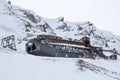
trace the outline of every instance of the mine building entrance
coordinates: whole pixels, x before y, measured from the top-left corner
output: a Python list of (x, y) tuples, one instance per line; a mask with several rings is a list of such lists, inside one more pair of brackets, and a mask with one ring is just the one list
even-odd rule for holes
[(27, 52), (31, 52), (37, 49), (36, 48), (36, 47), (34, 43), (29, 43), (27, 49), (26, 48)]

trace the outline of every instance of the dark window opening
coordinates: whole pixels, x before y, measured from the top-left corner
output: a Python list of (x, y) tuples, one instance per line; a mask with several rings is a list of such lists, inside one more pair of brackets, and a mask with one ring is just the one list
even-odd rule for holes
[(32, 47), (32, 51), (34, 51), (36, 48), (35, 44), (33, 43)]
[(29, 47), (27, 47), (27, 52), (30, 52), (31, 50), (31, 48)]
[(37, 49), (36, 48), (36, 47), (34, 43), (30, 44), (32, 45), (28, 45), (27, 50), (27, 52), (31, 52)]

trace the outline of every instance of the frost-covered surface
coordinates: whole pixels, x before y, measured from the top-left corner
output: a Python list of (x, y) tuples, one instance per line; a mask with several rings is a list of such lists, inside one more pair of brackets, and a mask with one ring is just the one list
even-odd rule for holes
[[(91, 67), (99, 70), (100, 69), (101, 71), (100, 71), (97, 73), (93, 71), (88, 68), (83, 67), (83, 70), (79, 70), (80, 66), (77, 65), (78, 60), (80, 60), (80, 59), (62, 58), (54, 58), (44, 57), (40, 57), (24, 54), (17, 53), (8, 49), (3, 49), (1, 46), (0, 49), (0, 80), (41, 80), (39, 79), (44, 80), (82, 80), (80, 79), (87, 80), (120, 80), (120, 71), (119, 66), (120, 68), (119, 60), (117, 61), (112, 61), (100, 60), (96, 60), (82, 59), (83, 60), (87, 62), (91, 66), (91, 63), (95, 65), (97, 65), (97, 67), (101, 67), (99, 68), (94, 67)], [(101, 69), (102, 68), (104, 68), (108, 70), (108, 72), (105, 70), (101, 70)], [(115, 72), (117, 74), (111, 74), (111, 71)], [(106, 72), (106, 74), (104, 74), (105, 72)], [(107, 74), (109, 75), (106, 75)], [(90, 76), (87, 76), (88, 75)]]
[[(60, 36), (64, 38), (68, 38), (80, 40), (82, 37), (86, 36), (90, 37), (91, 43), (91, 45), (102, 47), (105, 49), (111, 49), (115, 48), (119, 53), (120, 51), (120, 37), (114, 35), (110, 32), (98, 30), (94, 25), (88, 21), (82, 22), (72, 22), (64, 21), (64, 18), (62, 17), (54, 19), (49, 19), (41, 17), (37, 15), (33, 12), (29, 10), (24, 9), (17, 6), (8, 4), (5, 0), (0, 0), (0, 42), (1, 44), (1, 39), (7, 36), (14, 35), (15, 35), (16, 41), (17, 52), (13, 51), (9, 49), (5, 49), (0, 46), (0, 80), (51, 80), (97, 80), (120, 80), (120, 68), (119, 70), (120, 64), (120, 59), (119, 55), (117, 61), (96, 60), (86, 59), (81, 59), (86, 62), (85, 63), (87, 62), (82, 69), (84, 70), (79, 70), (80, 66), (77, 65), (79, 60), (80, 59), (71, 59), (59, 58), (39, 57), (26, 54), (25, 49), (26, 40), (35, 37), (39, 34), (55, 35)], [(95, 69), (101, 70), (101, 68), (106, 69), (99, 72), (91, 71), (91, 67), (86, 67), (87, 63), (91, 66), (93, 65), (91, 64), (98, 66), (92, 69)], [(115, 73), (111, 74), (111, 72), (116, 72), (116, 76)], [(107, 56), (111, 53), (106, 53)], [(107, 69), (108, 72), (106, 72)]]

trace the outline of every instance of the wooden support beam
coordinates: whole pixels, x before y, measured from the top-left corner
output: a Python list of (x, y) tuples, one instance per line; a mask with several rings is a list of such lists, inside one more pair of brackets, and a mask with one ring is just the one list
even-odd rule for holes
[(5, 48), (7, 47), (11, 49), (16, 51), (17, 50), (16, 47), (15, 40), (15, 36), (13, 35), (6, 37), (2, 39), (1, 45)]

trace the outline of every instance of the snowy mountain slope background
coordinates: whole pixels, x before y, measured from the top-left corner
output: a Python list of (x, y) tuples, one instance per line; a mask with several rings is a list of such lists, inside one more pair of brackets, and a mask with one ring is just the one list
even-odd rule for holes
[(34, 36), (38, 34), (47, 34), (60, 36), (66, 38), (70, 38), (79, 40), (80, 39), (84, 36), (86, 36), (90, 37), (91, 43), (91, 45), (102, 47), (109, 49), (113, 49), (115, 48), (119, 53), (120, 51), (119, 49), (120, 45), (120, 37), (114, 35), (110, 32), (98, 30), (94, 25), (94, 24), (88, 21), (82, 22), (70, 22), (64, 21), (64, 17), (62, 17), (54, 19), (48, 19), (41, 17), (37, 15), (33, 12), (29, 10), (24, 9), (17, 6), (12, 5), (7, 3), (5, 0), (1, 0), (0, 5), (0, 35), (1, 33), (0, 39), (7, 36), (11, 35), (15, 35), (18, 40), (22, 40), (32, 36)]
[[(62, 17), (54, 19), (49, 19), (36, 15), (33, 11), (27, 10), (17, 6), (13, 5), (12, 5), (5, 0), (0, 0), (0, 40), (6, 36), (15, 35), (16, 39), (17, 48), (17, 52), (2, 48), (0, 44), (0, 80), (28, 80), (40, 80), (38, 79), (47, 80), (67, 80), (65, 79), (72, 80), (78, 80), (82, 79), (87, 80), (89, 79), (94, 80), (98, 79), (97, 80), (101, 79), (106, 80), (120, 80), (120, 68), (119, 70), (120, 64), (119, 65), (120, 59), (118, 55), (118, 60), (114, 61), (98, 60), (82, 59), (83, 61), (80, 66), (77, 62), (81, 59), (73, 59), (55, 58), (51, 58), (39, 57), (26, 54), (25, 49), (25, 44), (29, 38), (36, 37), (36, 35), (41, 34), (47, 34), (60, 36), (64, 38), (70, 38), (79, 40), (80, 39), (84, 36), (86, 36), (90, 37), (91, 43), (91, 45), (102, 47), (105, 49), (113, 49), (115, 48), (120, 54), (120, 48), (119, 50), (120, 44), (120, 37), (114, 35), (110, 32), (98, 30), (94, 25), (94, 24), (88, 21), (82, 22), (72, 22), (64, 21), (64, 18)], [(90, 75), (87, 78), (86, 75)], [(87, 67), (86, 65), (90, 66), (91, 67)]]

